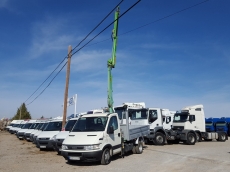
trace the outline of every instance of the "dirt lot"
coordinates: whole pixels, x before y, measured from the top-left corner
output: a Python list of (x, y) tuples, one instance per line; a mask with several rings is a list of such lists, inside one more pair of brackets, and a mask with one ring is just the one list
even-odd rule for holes
[(151, 172), (156, 171), (160, 172), (173, 171), (183, 171), (190, 172), (198, 171), (203, 172), (210, 171), (208, 172), (217, 171), (215, 172), (229, 171), (230, 167), (230, 141), (224, 142), (218, 142), (214, 141), (210, 142), (202, 142), (192, 146), (180, 144), (176, 145), (168, 145), (162, 146), (146, 145), (144, 152), (140, 155), (134, 154), (130, 154), (123, 159), (118, 156), (114, 157), (109, 165), (105, 166), (101, 165), (98, 163), (80, 163), (68, 164), (64, 158), (53, 151), (41, 151), (35, 147), (32, 143), (22, 140), (18, 140), (15, 135), (12, 135), (5, 131), (0, 133), (0, 172), (15, 172), (13, 171), (22, 172), (52, 172), (63, 171), (67, 172), (82, 171), (86, 172), (88, 171), (92, 172), (99, 171), (113, 172), (117, 171), (128, 172), (132, 171)]

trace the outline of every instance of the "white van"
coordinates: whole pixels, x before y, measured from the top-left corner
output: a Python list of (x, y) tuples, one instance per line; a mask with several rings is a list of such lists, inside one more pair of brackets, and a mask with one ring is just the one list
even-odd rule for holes
[(58, 118), (60, 119), (55, 119), (49, 122), (48, 124), (43, 130), (37, 137), (36, 140), (38, 149), (39, 148), (41, 149), (39, 150), (46, 149), (53, 149), (53, 139), (52, 139), (54, 135), (58, 134), (62, 129), (62, 119)]
[(62, 143), (66, 137), (67, 137), (69, 133), (72, 129), (76, 122), (77, 122), (78, 118), (72, 118), (69, 120), (68, 121), (65, 126), (65, 130), (60, 132), (52, 138), (53, 140), (53, 146), (54, 148), (57, 152), (58, 154), (62, 153), (60, 152), (62, 145)]

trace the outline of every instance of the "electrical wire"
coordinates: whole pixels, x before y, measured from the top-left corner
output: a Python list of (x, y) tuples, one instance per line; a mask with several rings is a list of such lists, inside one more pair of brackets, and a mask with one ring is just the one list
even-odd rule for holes
[[(89, 34), (76, 46), (75, 47), (71, 52), (73, 52), (72, 55), (72, 56), (78, 52), (87, 45), (89, 46), (94, 45), (108, 40), (110, 39), (105, 39), (105, 40), (88, 45), (90, 42), (92, 41), (109, 27), (117, 20), (120, 18), (136, 5), (136, 4), (140, 2), (142, 0), (139, 0), (134, 4), (121, 15), (117, 19), (112, 22), (107, 26), (100, 32), (90, 40), (84, 45), (80, 48), (74, 52), (72, 51), (75, 49), (89, 36)], [(117, 36), (119, 36), (124, 35), (128, 33), (132, 32), (141, 28), (145, 27), (149, 25), (160, 21), (173, 16), (177, 14), (185, 11), (202, 4), (209, 1), (210, 0), (206, 0), (191, 6), (178, 11), (168, 15), (156, 20), (146, 24), (133, 29), (129, 31), (123, 33)], [(27, 105), (31, 104), (31, 103), (39, 97), (52, 82), (61, 71), (67, 63), (67, 61), (55, 76), (49, 83), (45, 89), (32, 101), (28, 104)], [(91, 34), (98, 26), (97, 26), (89, 33)], [(99, 23), (101, 24), (104, 20), (104, 19)], [(60, 67), (60, 65), (64, 60), (59, 64)], [(27, 100), (32, 96), (33, 95), (31, 95)], [(123, 0), (119, 3), (120, 4)], [(44, 81), (45, 82), (48, 78)], [(52, 71), (51, 75), (53, 73)], [(39, 87), (38, 90), (40, 87), (39, 85)], [(66, 57), (65, 58), (66, 60)]]
[[(118, 35), (119, 36), (124, 35), (137, 30), (147, 26), (155, 23), (168, 18), (173, 16), (177, 14), (185, 11), (197, 6), (209, 1), (210, 0), (206, 0), (201, 2), (188, 7), (173, 13), (158, 19), (151, 22), (138, 27), (123, 33)], [(106, 39), (105, 39), (101, 41), (91, 44), (87, 45), (88, 46), (92, 46), (96, 44), (98, 44), (109, 40), (112, 38), (108, 38)]]
[[(86, 40), (88, 36), (102, 24), (107, 17), (108, 19), (108, 17), (121, 3), (125, 0), (121, 0), (106, 16), (100, 21), (98, 25), (91, 30), (85, 37), (85, 38), (80, 41), (77, 46), (74, 47), (70, 52), (70, 53), (79, 46), (82, 42)], [(64, 57), (64, 58), (59, 64), (51, 73), (39, 86), (24, 102), (26, 102), (38, 91), (41, 87), (51, 76), (58, 68), (64, 61), (65, 59), (69, 57), (69, 54), (66, 54), (68, 55)]]
[(66, 62), (62, 67), (56, 74), (45, 88), (41, 91), (39, 95), (37, 96), (29, 103), (26, 105), (29, 105), (35, 101), (44, 91), (48, 88), (53, 81), (62, 70), (66, 65), (68, 63)]
[(139, 0), (130, 7), (116, 19), (108, 25), (101, 31), (95, 36), (84, 45), (80, 48), (74, 52), (73, 51), (72, 56), (78, 52), (83, 48), (89, 44), (91, 42), (103, 32), (107, 29), (115, 22), (129, 11), (142, 0)]
[(41, 85), (32, 93), (30, 97), (25, 100), (27, 101), (24, 101), (24, 103), (28, 101), (26, 100), (29, 100), (38, 90), (51, 76), (57, 69), (64, 61), (66, 58), (66, 56), (59, 64), (51, 73), (42, 83), (43, 84), (39, 84)]

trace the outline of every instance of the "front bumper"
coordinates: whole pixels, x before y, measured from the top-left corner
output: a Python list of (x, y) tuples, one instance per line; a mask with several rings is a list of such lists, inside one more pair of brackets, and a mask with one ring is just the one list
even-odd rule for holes
[(37, 147), (43, 149), (54, 149), (53, 144), (54, 141), (52, 140), (40, 140), (40, 138), (38, 138), (37, 140), (36, 138)]
[(24, 137), (24, 132), (17, 132), (17, 137), (20, 139), (24, 139), (25, 135)]
[(99, 151), (85, 152), (73, 152), (61, 151), (61, 155), (67, 160), (80, 161), (86, 161), (90, 162), (95, 161), (100, 161), (102, 156), (102, 150), (97, 150)]
[(30, 133), (25, 133), (25, 138), (27, 141), (31, 141), (30, 137)]

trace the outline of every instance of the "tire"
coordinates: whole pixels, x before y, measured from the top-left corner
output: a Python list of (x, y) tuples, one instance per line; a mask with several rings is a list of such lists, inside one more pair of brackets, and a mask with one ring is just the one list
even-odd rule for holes
[(191, 145), (195, 145), (196, 141), (196, 135), (193, 133), (189, 132), (187, 135), (187, 137), (186, 144)]
[(109, 148), (105, 148), (102, 154), (101, 163), (103, 165), (108, 165), (110, 162), (111, 161), (110, 150)]
[(140, 142), (139, 140), (138, 145), (135, 146), (136, 152), (136, 154), (142, 154), (143, 150), (143, 145), (141, 141)]
[(155, 135), (155, 139), (154, 137), (153, 142), (155, 145), (161, 145), (161, 146), (165, 144), (165, 135), (159, 132), (158, 131)]
[(132, 149), (132, 153), (135, 154), (136, 154), (136, 149), (135, 144)]
[(201, 142), (201, 135), (198, 133), (196, 133), (197, 138), (197, 142)]
[(227, 138), (226, 134), (224, 133), (219, 133), (218, 136), (219, 134), (217, 141), (225, 142)]

